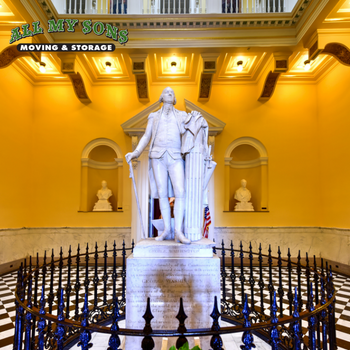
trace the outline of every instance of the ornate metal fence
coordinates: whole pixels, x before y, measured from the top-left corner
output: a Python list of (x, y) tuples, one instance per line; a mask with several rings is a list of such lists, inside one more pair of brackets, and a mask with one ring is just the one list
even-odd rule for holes
[[(253, 252), (251, 243), (248, 251), (244, 251), (241, 243), (239, 249), (234, 249), (232, 242), (228, 249), (222, 241), (221, 247), (213, 248), (213, 252), (221, 256), (221, 309), (217, 300), (213, 300), (212, 327), (200, 329), (186, 329), (185, 322), (187, 317), (181, 299), (178, 312), (179, 328), (171, 330), (153, 330), (151, 325), (152, 315), (151, 304), (149, 298), (144, 316), (146, 326), (142, 329), (121, 329), (117, 323), (125, 318), (126, 290), (126, 255), (133, 250), (134, 244), (128, 249), (123, 242), (122, 248), (117, 249), (114, 241), (113, 249), (109, 250), (106, 243), (103, 251), (98, 251), (97, 243), (93, 252), (89, 252), (89, 245), (82, 254), (79, 245), (75, 256), (69, 248), (68, 255), (65, 259), (61, 248), (59, 258), (55, 260), (53, 251), (49, 262), (45, 254), (42, 266), (37, 255), (34, 267), (32, 259), (23, 262), (18, 272), (18, 280), (16, 292), (16, 312), (14, 350), (61, 349), (78, 337), (82, 350), (88, 350), (91, 346), (91, 332), (102, 332), (110, 335), (108, 350), (119, 350), (121, 335), (143, 337), (142, 349), (149, 350), (154, 348), (153, 337), (178, 337), (177, 348), (185, 343), (188, 337), (211, 336), (211, 347), (215, 350), (222, 349), (222, 334), (242, 332), (242, 350), (251, 350), (254, 346), (254, 335), (263, 339), (271, 345), (271, 349), (289, 349), (336, 350), (335, 307), (335, 292), (331, 268), (321, 260), (321, 265), (317, 266), (314, 256), (312, 267), (306, 254), (306, 265), (301, 264), (300, 251), (297, 261), (293, 263), (289, 249), (287, 259), (282, 259), (280, 248), (277, 257), (273, 257), (270, 247), (267, 254), (262, 254), (261, 244), (257, 253)], [(219, 318), (230, 323), (231, 327), (220, 327)], [(306, 296), (303, 301), (303, 285)]]

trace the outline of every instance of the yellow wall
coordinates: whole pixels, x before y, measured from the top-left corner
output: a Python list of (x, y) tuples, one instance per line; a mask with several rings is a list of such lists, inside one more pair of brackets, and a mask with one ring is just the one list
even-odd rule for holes
[[(194, 85), (174, 85), (178, 102), (176, 108), (184, 110), (184, 97), (226, 123), (224, 131), (215, 138), (215, 160), (218, 164), (215, 173), (215, 226), (315, 226), (350, 227), (349, 205), (350, 189), (348, 182), (350, 171), (348, 163), (349, 138), (347, 134), (349, 129), (348, 104), (350, 92), (347, 87), (350, 76), (350, 68), (338, 66), (318, 84), (279, 84), (271, 100), (265, 103), (256, 101), (260, 91), (260, 85), (213, 85), (211, 99), (203, 104), (197, 101), (198, 87)], [(150, 88), (150, 103), (140, 103), (136, 97), (136, 87), (132, 85), (92, 86), (91, 91), (92, 104), (84, 105), (77, 99), (70, 84), (58, 85), (32, 86), (13, 67), (0, 70), (1, 135), (0, 144), (2, 167), (0, 174), (0, 227), (49, 227), (62, 226), (81, 227), (131, 226), (131, 181), (128, 177), (128, 168), (125, 162), (123, 168), (123, 212), (103, 213), (79, 213), (82, 150), (90, 140), (102, 137), (111, 139), (119, 145), (123, 155), (131, 150), (131, 139), (123, 131), (120, 125), (158, 99), (164, 86), (154, 84)], [(224, 212), (224, 191), (231, 191), (224, 185), (224, 154), (231, 141), (244, 136), (250, 136), (262, 142), (267, 149), (269, 160), (268, 180), (269, 213), (236, 213)]]
[(350, 228), (350, 139), (349, 135), (350, 125), (350, 115), (349, 110), (350, 102), (350, 90), (349, 86), (350, 76), (350, 68), (339, 64), (318, 84), (317, 91), (319, 123), (319, 133), (320, 155), (321, 161), (319, 174), (321, 179), (322, 197), (322, 204), (321, 225), (329, 227)]
[[(319, 184), (317, 177), (318, 154), (316, 124), (316, 87), (311, 85), (282, 85), (277, 88), (274, 96), (269, 102), (262, 104), (256, 100), (257, 92), (257, 85), (214, 85), (210, 101), (206, 103), (197, 103), (197, 87), (189, 85), (175, 86), (178, 103), (177, 108), (184, 109), (184, 97), (194, 102), (227, 124), (222, 134), (216, 138), (215, 159), (218, 163), (216, 174), (216, 226), (313, 226), (318, 222)], [(164, 86), (151, 86), (150, 104), (141, 104), (136, 97), (135, 86), (93, 86), (92, 91), (92, 103), (86, 106), (80, 103), (75, 96), (71, 86), (48, 86), (35, 86), (34, 98), (33, 149), (33, 190), (36, 195), (32, 201), (35, 210), (27, 226), (130, 226), (130, 205), (131, 185), (126, 164), (124, 162), (124, 213), (78, 213), (80, 190), (80, 159), (82, 150), (89, 141), (101, 137), (112, 139), (120, 146), (123, 154), (131, 150), (131, 139), (122, 131), (121, 124), (158, 99)], [(270, 213), (250, 213), (249, 217), (244, 213), (223, 213), (224, 187), (224, 154), (227, 147), (235, 138), (249, 136), (259, 139), (266, 147), (269, 155)]]
[[(216, 170), (216, 226), (316, 226), (318, 221), (319, 195), (318, 162), (316, 89), (315, 85), (306, 85), (278, 84), (273, 97), (266, 103), (257, 102), (258, 88), (254, 85), (236, 85), (214, 86), (210, 101), (201, 107), (222, 120), (226, 123), (225, 131), (216, 138), (215, 151), (215, 159), (218, 163)], [(224, 197), (224, 154), (231, 141), (244, 136), (254, 137), (263, 143), (267, 150), (269, 159), (268, 178), (269, 213), (223, 213)]]
[(0, 104), (1, 108), (0, 117), (1, 121), (0, 128), (0, 159), (1, 163), (0, 180), (0, 228), (9, 228), (27, 226), (32, 206), (33, 193), (31, 187), (31, 140), (33, 101), (33, 86), (21, 75), (12, 67), (0, 70)]
[[(119, 125), (145, 107), (136, 100), (136, 94), (134, 86), (92, 87), (92, 96), (93, 102), (89, 105), (84, 105), (76, 98), (71, 85), (63, 86), (53, 86), (49, 85), (35, 87), (35, 101), (33, 135), (33, 152), (36, 156), (33, 163), (33, 169), (36, 169), (37, 174), (34, 178), (33, 187), (38, 194), (35, 199), (37, 213), (33, 215), (30, 225), (39, 226), (130, 226), (130, 202), (131, 188), (129, 182), (124, 189), (124, 212), (102, 213), (79, 213), (81, 171), (80, 160), (82, 152), (87, 143), (96, 138), (107, 138), (116, 142), (121, 147), (123, 154), (131, 149), (131, 140), (123, 131)], [(128, 179), (128, 169), (125, 162), (123, 169), (124, 178)], [(46, 187), (48, 195), (39, 192), (44, 183)], [(124, 102), (130, 99), (129, 95), (135, 97), (130, 105)]]

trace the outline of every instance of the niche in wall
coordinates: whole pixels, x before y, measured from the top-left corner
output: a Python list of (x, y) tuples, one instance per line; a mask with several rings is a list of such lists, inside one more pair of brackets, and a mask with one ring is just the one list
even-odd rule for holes
[(252, 196), (251, 201), (255, 211), (268, 211), (268, 184), (267, 180), (268, 168), (268, 159), (266, 149), (260, 141), (250, 137), (244, 137), (233, 141), (227, 149), (225, 155), (225, 211), (233, 211), (237, 202), (234, 198), (235, 192), (241, 185), (241, 180), (244, 179), (247, 181), (247, 187), (250, 191)]
[(122, 172), (123, 162), (122, 155), (119, 147), (114, 141), (107, 139), (101, 138), (92, 141), (84, 148), (81, 160), (81, 194), (80, 211), (92, 211), (95, 204), (98, 200), (96, 195), (98, 190), (101, 188), (101, 183), (104, 179), (107, 183), (108, 187), (112, 191), (113, 195), (109, 199), (114, 211), (123, 211), (122, 196), (122, 184), (123, 176)]

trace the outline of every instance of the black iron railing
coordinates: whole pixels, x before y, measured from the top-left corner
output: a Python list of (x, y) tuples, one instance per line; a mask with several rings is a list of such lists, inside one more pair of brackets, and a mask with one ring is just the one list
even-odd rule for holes
[[(270, 344), (272, 349), (289, 349), (332, 350), (336, 349), (335, 309), (335, 292), (331, 267), (321, 259), (321, 265), (317, 266), (315, 256), (312, 267), (306, 254), (306, 265), (302, 265), (300, 251), (296, 262), (292, 261), (289, 249), (287, 259), (282, 259), (280, 248), (277, 257), (273, 257), (270, 246), (267, 254), (262, 254), (261, 244), (258, 253), (253, 252), (251, 243), (248, 251), (244, 251), (242, 243), (237, 251), (231, 242), (230, 248), (226, 248), (223, 241), (220, 247), (213, 248), (213, 252), (221, 257), (221, 308), (215, 298), (211, 315), (213, 323), (211, 328), (195, 329), (187, 329), (185, 323), (186, 317), (181, 298), (178, 311), (179, 328), (171, 330), (153, 330), (151, 325), (152, 315), (151, 304), (149, 298), (144, 316), (146, 326), (142, 329), (128, 329), (119, 327), (118, 322), (125, 318), (126, 292), (126, 255), (133, 251), (134, 245), (127, 249), (124, 242), (121, 249), (117, 249), (114, 241), (113, 249), (109, 250), (106, 242), (103, 251), (99, 251), (96, 243), (93, 253), (86, 245), (85, 253), (81, 253), (79, 245), (75, 256), (69, 248), (68, 255), (65, 259), (61, 248), (57, 261), (52, 250), (50, 263), (45, 254), (42, 266), (37, 255), (35, 267), (31, 258), (23, 262), (18, 272), (18, 280), (16, 292), (16, 312), (14, 350), (56, 349), (60, 350), (75, 339), (79, 337), (79, 345), (85, 350), (92, 346), (91, 337), (92, 331), (110, 334), (108, 350), (116, 350), (120, 347), (120, 335), (143, 337), (142, 349), (149, 350), (154, 348), (153, 337), (177, 337), (177, 348), (185, 343), (188, 337), (211, 336), (211, 347), (215, 350), (223, 349), (221, 335), (242, 332), (242, 350), (251, 350), (254, 344), (253, 334), (260, 337)], [(219, 318), (230, 323), (231, 327), (220, 327)], [(303, 327), (302, 320), (307, 322), (307, 328)]]

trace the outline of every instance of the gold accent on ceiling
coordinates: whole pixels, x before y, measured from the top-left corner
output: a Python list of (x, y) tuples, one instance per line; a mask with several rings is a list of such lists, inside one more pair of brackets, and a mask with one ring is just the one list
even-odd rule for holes
[(315, 82), (333, 67), (337, 64), (336, 60), (332, 57), (328, 55), (321, 54), (317, 56), (315, 60), (310, 60), (310, 68), (307, 70), (304, 69), (305, 63), (309, 58), (307, 49), (302, 51), (299, 51), (293, 54), (290, 61), (290, 68), (288, 72), (281, 75), (280, 81), (291, 81), (295, 80), (306, 81), (311, 81)]
[[(243, 74), (249, 74), (253, 66), (253, 65), (257, 58), (257, 56), (231, 56), (226, 68), (224, 75)], [(242, 61), (242, 66), (243, 68), (241, 72), (239, 72), (238, 67), (238, 62), (239, 62)]]
[(61, 73), (60, 66), (60, 62), (56, 54), (50, 53), (42, 53), (41, 58), (41, 62), (45, 63), (45, 73), (42, 73), (39, 68), (40, 66), (39, 62), (35, 62), (31, 57), (23, 57), (19, 59), (14, 63), (14, 67), (18, 70), (33, 83), (39, 83), (56, 82), (54, 83), (63, 82), (68, 82), (68, 77)]
[(350, 20), (350, 2), (349, 0), (339, 1), (338, 3), (328, 15), (324, 21), (325, 23), (340, 22), (349, 22)]
[[(14, 27), (19, 26), (25, 23), (26, 23), (22, 15), (17, 9), (15, 4), (17, 0), (13, 1), (9, 0), (0, 0), (0, 22), (1, 30), (4, 31), (11, 31)], [(10, 37), (10, 32), (9, 34), (9, 39)]]
[[(96, 67), (98, 74), (103, 75), (109, 76), (114, 75), (123, 75), (123, 71), (118, 57), (99, 57), (93, 56), (91, 58)], [(111, 64), (111, 72), (107, 74), (106, 67), (106, 62), (110, 62)]]
[(15, 16), (13, 12), (11, 10), (3, 0), (0, 0), (0, 17), (3, 16), (7, 16), (7, 17), (11, 16)]
[(310, 61), (310, 69), (306, 71), (304, 68), (304, 62), (308, 60), (309, 59), (307, 51), (299, 51), (295, 56), (293, 60), (290, 65), (290, 70), (289, 68), (288, 74), (300, 74), (308, 76), (317, 74), (317, 73), (324, 65), (326, 63), (329, 61), (329, 56), (325, 55), (320, 55), (314, 60)]
[[(92, 53), (86, 53), (79, 55), (81, 63), (87, 72), (90, 77), (90, 81), (93, 82), (127, 81), (134, 82), (135, 80), (131, 73), (131, 63), (129, 59), (125, 59), (125, 54), (113, 52), (114, 53), (103, 53), (99, 54), (91, 52)], [(111, 69), (110, 73), (106, 73), (106, 62), (111, 62)]]
[[(195, 54), (190, 52), (168, 53), (156, 52), (149, 56), (149, 64), (151, 76), (151, 81), (154, 82), (184, 82), (195, 81), (197, 74), (197, 70), (199, 63), (199, 54)], [(172, 62), (176, 62), (176, 66), (171, 66)]]
[[(226, 53), (222, 63), (219, 60), (219, 66), (221, 63), (221, 68), (218, 74), (214, 77), (218, 80), (237, 78), (242, 79), (255, 80), (258, 72), (261, 70), (263, 61), (266, 59), (267, 52), (256, 52), (242, 53), (237, 53)], [(238, 71), (238, 62), (242, 60), (242, 71)], [(265, 60), (265, 64), (267, 63)]]
[(45, 65), (46, 72), (42, 73), (39, 68), (40, 67), (39, 63), (35, 62), (32, 58), (28, 57), (19, 58), (21, 62), (22, 61), (24, 65), (25, 64), (30, 67), (35, 75), (42, 76), (50, 76), (61, 75), (61, 74), (58, 67), (57, 67), (55, 63), (56, 63), (51, 55), (46, 55), (42, 54), (41, 61), (46, 64)]
[[(164, 75), (173, 75), (171, 76), (178, 75), (185, 75), (187, 70), (187, 57), (179, 57), (175, 55), (171, 56), (173, 57), (161, 57), (161, 74)], [(175, 65), (172, 64), (175, 63)]]

